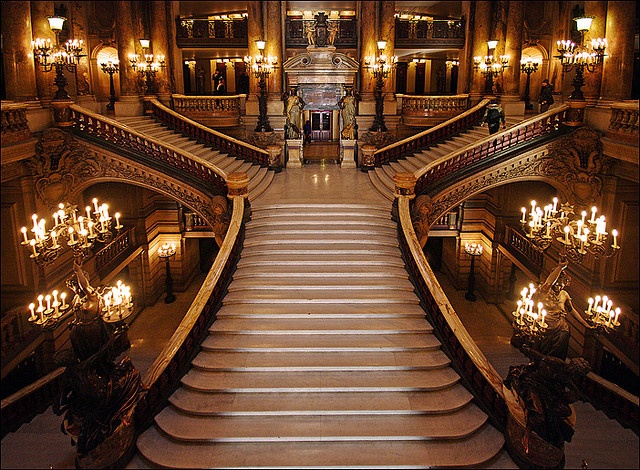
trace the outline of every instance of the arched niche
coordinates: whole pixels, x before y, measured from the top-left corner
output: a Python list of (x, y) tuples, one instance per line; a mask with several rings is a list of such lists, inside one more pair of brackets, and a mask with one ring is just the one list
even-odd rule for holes
[[(108, 102), (110, 97), (110, 84), (109, 75), (102, 71), (100, 64), (108, 62), (110, 60), (113, 62), (119, 60), (117, 49), (113, 45), (105, 44), (101, 44), (92, 50), (91, 61), (92, 76), (95, 77), (93, 90), (98, 102)], [(114, 88), (116, 97), (120, 95), (120, 87), (119, 72), (113, 75)], [(128, 65), (121, 62), (120, 67)]]
[[(543, 79), (549, 79), (553, 83), (550, 76), (550, 70), (549, 55), (546, 49), (539, 45), (531, 45), (523, 48), (521, 56), (523, 60), (530, 60), (538, 63), (538, 70), (530, 75), (530, 102), (537, 104)], [(524, 73), (520, 73), (520, 82), (521, 98), (524, 98), (524, 92), (526, 85), (527, 75)]]

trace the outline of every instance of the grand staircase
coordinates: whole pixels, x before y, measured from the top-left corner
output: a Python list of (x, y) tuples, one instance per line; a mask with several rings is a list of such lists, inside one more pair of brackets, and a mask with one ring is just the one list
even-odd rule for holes
[[(489, 136), (487, 127), (482, 127), (478, 125), (471, 128), (459, 135), (438, 144), (438, 145), (407, 156), (403, 159), (376, 167), (368, 172), (371, 182), (378, 191), (388, 199), (394, 201), (395, 184), (393, 178), (397, 173), (408, 172), (412, 173), (421, 168), (451, 153), (453, 153), (477, 142)], [(521, 122), (519, 118), (507, 117), (505, 123), (507, 128), (511, 127)]]
[(425, 318), (404, 267), (388, 207), (359, 204), (280, 204), (252, 205), (252, 219), (247, 224), (245, 244), (222, 307), (188, 373), (170, 399), (169, 405), (155, 417), (154, 424), (138, 438), (139, 457), (150, 466), (205, 468), (287, 467), (296, 468), (372, 468), (485, 466), (499, 455), (504, 443), (502, 434), (489, 424), (487, 416), (472, 402), (472, 396), (463, 386)]
[(236, 172), (246, 172), (249, 179), (248, 188), (248, 195), (250, 202), (266, 190), (272, 181), (274, 172), (265, 167), (233, 157), (205, 145), (166, 127), (150, 116), (136, 116), (134, 117), (117, 117), (119, 122), (139, 132), (157, 139), (166, 144), (172, 145), (212, 164), (229, 174)]

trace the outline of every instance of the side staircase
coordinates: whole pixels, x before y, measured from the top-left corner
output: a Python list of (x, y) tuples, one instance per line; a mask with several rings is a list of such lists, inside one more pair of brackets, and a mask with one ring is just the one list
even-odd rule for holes
[[(483, 127), (478, 125), (467, 130), (466, 132), (438, 144), (438, 145), (407, 156), (403, 159), (388, 163), (369, 171), (368, 174), (372, 183), (377, 190), (388, 199), (394, 201), (395, 184), (392, 179), (397, 173), (408, 172), (412, 173), (421, 168), (451, 153), (455, 152), (475, 143), (489, 135), (487, 127)], [(507, 128), (522, 122), (517, 118), (509, 117), (505, 119)]]
[(476, 406), (440, 347), (406, 273), (388, 207), (359, 204), (253, 204), (242, 254), (220, 311), (191, 367), (165, 408), (137, 441), (138, 455), (147, 465), (178, 468), (253, 468), (257, 467), (324, 468), (488, 467), (503, 456), (504, 436), (489, 423), (487, 415)]
[(272, 181), (274, 172), (265, 167), (232, 157), (215, 149), (206, 146), (163, 125), (150, 116), (136, 116), (134, 117), (117, 117), (119, 122), (143, 134), (150, 136), (188, 152), (214, 165), (228, 174), (235, 172), (245, 172), (249, 178), (248, 191), (250, 202), (266, 190)]

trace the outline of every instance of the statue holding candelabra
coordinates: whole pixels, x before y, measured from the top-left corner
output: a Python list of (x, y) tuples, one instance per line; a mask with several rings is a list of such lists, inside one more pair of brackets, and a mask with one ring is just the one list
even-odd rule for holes
[[(70, 437), (77, 449), (76, 468), (119, 468), (129, 461), (135, 446), (134, 410), (143, 392), (140, 375), (128, 356), (120, 357), (130, 346), (127, 335), (128, 325), (124, 322), (134, 310), (130, 288), (120, 281), (114, 286), (91, 286), (87, 272), (82, 269), (84, 260), (89, 256), (95, 243), (107, 243), (112, 239), (111, 220), (106, 204), (99, 205), (94, 198), (94, 207), (86, 206), (86, 217), (77, 213), (76, 205), (60, 204), (58, 210), (53, 213), (53, 228), (47, 232), (45, 220), (33, 215), (33, 227), (30, 231), (23, 227), (24, 245), (33, 261), (40, 265), (51, 264), (65, 247), (73, 251), (73, 276), (66, 280), (66, 286), (72, 293), (70, 298), (65, 291), (52, 290), (51, 294), (37, 296), (37, 301), (29, 305), (29, 321), (43, 329), (54, 329), (68, 319), (70, 347), (57, 352), (53, 361), (60, 367), (66, 367), (61, 380), (60, 400), (53, 406), (56, 415), (64, 415), (61, 430)], [(120, 213), (116, 213), (116, 231), (121, 230)]]

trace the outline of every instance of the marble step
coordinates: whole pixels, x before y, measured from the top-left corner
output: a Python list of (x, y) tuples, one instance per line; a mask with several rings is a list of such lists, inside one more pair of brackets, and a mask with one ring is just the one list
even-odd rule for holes
[(336, 415), (331, 417), (306, 415), (298, 416), (260, 416), (260, 420), (250, 416), (197, 416), (181, 413), (170, 406), (166, 408), (155, 417), (157, 425), (174, 439), (205, 442), (305, 442), (319, 440), (327, 441), (398, 440), (418, 440), (429, 441), (435, 439), (458, 439), (466, 437), (477, 431), (487, 420), (487, 416), (474, 405), (468, 405), (445, 415), (435, 414), (362, 415), (354, 419), (350, 416)]
[(285, 246), (271, 246), (267, 245), (257, 246), (248, 245), (242, 249), (242, 256), (246, 256), (258, 254), (267, 254), (275, 257), (285, 255), (297, 257), (303, 255), (318, 255), (327, 258), (334, 256), (366, 255), (370, 256), (387, 255), (399, 255), (399, 248), (391, 243), (382, 245), (374, 244), (364, 244), (355, 240), (354, 242), (325, 243), (321, 242), (317, 243), (311, 243), (289, 244)]
[(358, 352), (310, 352), (305, 354), (285, 352), (237, 351), (201, 351), (193, 362), (194, 367), (205, 370), (259, 372), (302, 372), (329, 371), (338, 372), (351, 371), (412, 370), (442, 368), (451, 364), (448, 358), (439, 348), (421, 351), (399, 351), (392, 354), (380, 351)]
[(371, 235), (381, 235), (387, 237), (392, 237), (397, 236), (397, 228), (390, 225), (379, 226), (357, 225), (352, 227), (346, 224), (332, 223), (303, 224), (292, 223), (288, 224), (279, 224), (275, 227), (269, 224), (256, 225), (247, 223), (246, 236), (261, 236), (272, 234), (282, 236), (284, 231), (288, 235), (302, 235), (309, 236), (316, 235), (316, 239), (324, 239), (331, 236), (354, 236), (365, 237)]
[(281, 394), (264, 393), (202, 392), (180, 387), (169, 399), (172, 406), (183, 412), (198, 415), (223, 415), (233, 416), (250, 415), (254, 416), (265, 415), (329, 415), (388, 414), (408, 414), (445, 413), (457, 410), (467, 405), (474, 397), (458, 382), (449, 388), (424, 392), (344, 392), (339, 394), (323, 393), (298, 393), (292, 392)]
[(289, 296), (289, 291), (296, 290), (307, 295), (312, 291), (320, 294), (330, 290), (347, 294), (356, 293), (361, 296), (361, 291), (371, 290), (388, 291), (403, 291), (414, 292), (414, 287), (408, 279), (395, 279), (385, 278), (381, 279), (357, 278), (342, 278), (338, 275), (331, 278), (318, 278), (308, 277), (302, 282), (296, 278), (265, 278), (257, 279), (251, 278), (235, 279), (228, 288), (229, 293), (242, 291), (246, 296), (252, 296), (254, 292), (260, 295), (264, 295), (264, 291), (280, 291)]
[(278, 393), (299, 392), (330, 393), (388, 391), (427, 391), (447, 389), (460, 381), (459, 377), (449, 366), (436, 369), (416, 370), (354, 371), (316, 371), (312, 374), (306, 371), (229, 372), (225, 371), (211, 371), (193, 368), (180, 380), (182, 385), (194, 390), (216, 392), (231, 392), (244, 393), (265, 392)]
[(388, 318), (374, 319), (334, 318), (330, 319), (316, 318), (292, 319), (288, 318), (272, 319), (260, 319), (241, 317), (230, 316), (218, 317), (209, 330), (211, 334), (220, 333), (247, 334), (307, 334), (311, 335), (326, 334), (342, 334), (346, 335), (363, 334), (390, 334), (421, 333), (428, 334), (433, 331), (431, 327), (424, 319), (414, 318)]
[(484, 425), (474, 433), (461, 439), (373, 441), (328, 441), (323, 439), (312, 442), (268, 442), (256, 443), (226, 442), (206, 443), (172, 439), (155, 427), (148, 429), (137, 441), (138, 450), (155, 465), (176, 468), (244, 468), (271, 467), (296, 469), (301, 468), (364, 468), (377, 469), (402, 468), (475, 467), (482, 468), (482, 464), (492, 459), (500, 450), (504, 442), (499, 431), (488, 425)]
[(300, 229), (312, 230), (316, 228), (321, 229), (324, 227), (343, 228), (346, 230), (357, 229), (367, 229), (371, 230), (384, 229), (397, 229), (397, 225), (388, 218), (386, 219), (373, 217), (369, 218), (361, 217), (350, 220), (339, 217), (323, 217), (322, 220), (310, 218), (301, 220), (294, 216), (285, 216), (281, 215), (277, 219), (261, 218), (253, 218), (246, 226), (248, 231), (258, 228), (268, 227), (271, 230), (287, 230), (292, 227)]
[(343, 265), (338, 272), (334, 265), (309, 265), (305, 266), (295, 265), (274, 265), (264, 264), (262, 265), (255, 265), (250, 269), (240, 266), (233, 274), (233, 280), (249, 278), (259, 279), (270, 278), (327, 278), (337, 278), (341, 279), (360, 278), (397, 278), (408, 279), (408, 272), (403, 267), (373, 266)]
[(295, 253), (295, 257), (291, 257), (291, 253), (274, 253), (270, 251), (249, 252), (243, 250), (240, 260), (238, 262), (237, 267), (261, 266), (333, 266), (337, 267), (348, 266), (378, 266), (403, 267), (404, 263), (397, 253), (379, 254), (373, 259), (368, 253), (358, 253), (352, 252), (347, 255), (343, 253), (340, 257), (329, 257), (320, 251), (315, 253), (301, 252)]
[(246, 237), (243, 249), (254, 246), (262, 246), (283, 245), (291, 247), (303, 246), (307, 246), (311, 244), (321, 244), (326, 247), (340, 245), (350, 245), (355, 244), (369, 247), (376, 246), (398, 246), (398, 243), (392, 233), (379, 233), (374, 230), (364, 231), (357, 233), (342, 231), (325, 232), (324, 234), (318, 234), (311, 230), (307, 230), (302, 233), (293, 233), (286, 231), (286, 238), (281, 231), (271, 233), (264, 231), (257, 236)]
[(417, 303), (411, 304), (347, 304), (339, 301), (334, 303), (321, 303), (292, 304), (284, 301), (258, 305), (249, 303), (222, 305), (216, 316), (221, 317), (225, 315), (242, 316), (253, 318), (332, 318), (336, 316), (343, 318), (394, 318), (402, 316), (425, 318), (425, 312)]
[(230, 291), (223, 300), (223, 305), (240, 304), (246, 304), (281, 303), (286, 302), (303, 304), (324, 303), (340, 303), (351, 304), (355, 303), (366, 304), (383, 304), (414, 303), (418, 305), (419, 301), (413, 291), (380, 290), (372, 293), (370, 289), (358, 289), (344, 290), (337, 292), (333, 289), (300, 289), (292, 288), (288, 289), (272, 290)]
[(433, 335), (420, 333), (382, 334), (360, 334), (356, 335), (324, 334), (272, 334), (266, 332), (262, 334), (252, 334), (230, 333), (210, 335), (206, 337), (202, 343), (202, 350), (257, 350), (265, 352), (345, 352), (382, 351), (393, 352), (411, 350), (438, 349), (441, 345)]

